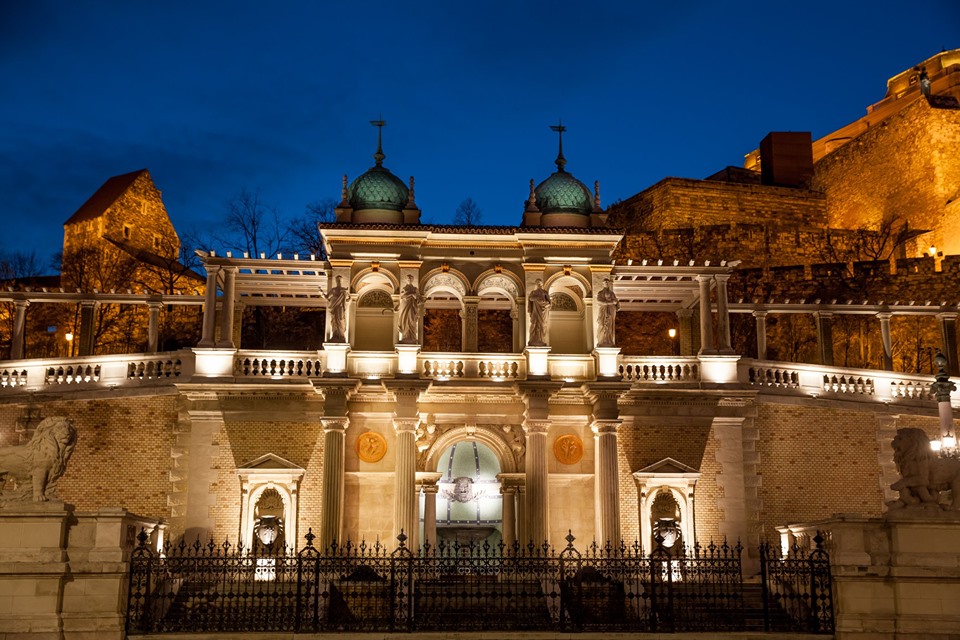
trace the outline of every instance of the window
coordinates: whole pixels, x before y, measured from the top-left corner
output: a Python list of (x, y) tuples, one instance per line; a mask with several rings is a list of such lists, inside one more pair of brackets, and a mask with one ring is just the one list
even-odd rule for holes
[(131, 236), (132, 228), (128, 225), (124, 224), (123, 227), (123, 236), (124, 240), (130, 240)]

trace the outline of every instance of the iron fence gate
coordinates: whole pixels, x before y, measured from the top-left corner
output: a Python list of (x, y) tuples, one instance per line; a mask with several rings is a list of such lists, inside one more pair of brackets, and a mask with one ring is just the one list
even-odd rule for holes
[(127, 624), (127, 633), (280, 631), (307, 632), (346, 631), (554, 630), (563, 631), (686, 631), (791, 630), (832, 633), (833, 623), (828, 560), (820, 540), (816, 550), (806, 555), (797, 547), (783, 559), (768, 545), (761, 546), (762, 585), (742, 580), (741, 546), (709, 544), (671, 553), (660, 549), (646, 556), (639, 545), (591, 545), (582, 553), (573, 547), (573, 535), (559, 554), (548, 545), (441, 544), (416, 550), (407, 547), (402, 533), (393, 552), (381, 544), (335, 545), (324, 551), (314, 548), (312, 531), (306, 535), (307, 545), (298, 552), (256, 553), (225, 543), (167, 545), (158, 553), (149, 547), (144, 531), (131, 559)]

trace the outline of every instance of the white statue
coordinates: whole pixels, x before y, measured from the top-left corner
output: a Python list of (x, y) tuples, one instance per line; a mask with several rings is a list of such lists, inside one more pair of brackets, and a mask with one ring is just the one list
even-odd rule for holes
[(597, 347), (615, 347), (615, 329), (616, 315), (620, 308), (619, 300), (611, 288), (611, 283), (610, 279), (604, 279), (602, 289), (596, 294), (595, 301), (598, 306), (597, 335)]
[(424, 298), (420, 294), (419, 290), (413, 283), (413, 275), (407, 275), (408, 283), (402, 287), (400, 295), (399, 310), (399, 331), (401, 344), (417, 344), (419, 340), (419, 331), (420, 317)]
[(895, 462), (901, 477), (890, 487), (899, 492), (899, 499), (888, 503), (889, 509), (940, 510), (940, 492), (951, 489), (951, 502), (945, 507), (952, 511), (960, 511), (960, 461), (955, 458), (941, 458), (931, 450), (930, 442), (924, 431), (918, 428), (900, 428), (892, 442)]
[(528, 300), (528, 312), (530, 320), (530, 329), (528, 345), (538, 347), (547, 346), (546, 340), (549, 329), (549, 317), (551, 306), (549, 295), (542, 285), (542, 281), (538, 279), (536, 283), (536, 288), (530, 294)]
[(55, 497), (55, 488), (58, 480), (64, 472), (77, 440), (77, 432), (71, 421), (63, 417), (49, 417), (40, 422), (32, 438), (27, 444), (0, 448), (0, 486), (10, 477), (16, 482), (16, 489), (0, 493), (0, 501), (47, 501)]
[(348, 293), (348, 289), (341, 285), (342, 276), (336, 275), (336, 287), (329, 287), (326, 293), (320, 292), (328, 300), (328, 311), (330, 315), (330, 328), (331, 326), (329, 341), (332, 343), (342, 343), (346, 342), (345, 331), (345, 310)]

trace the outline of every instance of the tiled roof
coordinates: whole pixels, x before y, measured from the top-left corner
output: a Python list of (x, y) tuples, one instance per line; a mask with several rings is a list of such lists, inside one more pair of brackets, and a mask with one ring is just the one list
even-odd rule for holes
[(553, 234), (557, 233), (570, 234), (621, 234), (623, 230), (616, 228), (544, 227), (488, 226), (442, 225), (389, 224), (381, 223), (363, 224), (353, 223), (323, 223), (318, 226), (322, 229), (345, 229), (399, 231), (407, 230), (414, 231), (427, 231), (437, 233), (465, 233), (489, 235), (509, 235), (523, 233), (536, 233)]
[(107, 180), (64, 224), (70, 224), (95, 219), (104, 213), (133, 183), (140, 175), (148, 173), (146, 168), (137, 171), (112, 177)]

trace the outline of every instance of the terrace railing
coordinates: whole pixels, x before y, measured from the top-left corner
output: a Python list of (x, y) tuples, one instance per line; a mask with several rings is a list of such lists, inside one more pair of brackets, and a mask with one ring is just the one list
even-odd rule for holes
[[(575, 548), (573, 535), (567, 537), (567, 546), (558, 552), (548, 545), (443, 544), (410, 550), (402, 533), (395, 551), (378, 543), (314, 548), (312, 532), (306, 535), (307, 545), (298, 552), (261, 546), (252, 551), (227, 544), (168, 545), (160, 552), (148, 546), (145, 532), (131, 559), (126, 625), (128, 634), (259, 631), (264, 632), (520, 631), (595, 632), (759, 631), (771, 627), (770, 620), (791, 619), (790, 629), (832, 634), (830, 581), (821, 579), (825, 552), (819, 550), (795, 561), (781, 559), (764, 546), (764, 593), (752, 593), (742, 578), (741, 546), (712, 545), (670, 552), (662, 548), (647, 556), (639, 546), (590, 546), (582, 553)], [(762, 616), (747, 615), (764, 605)], [(819, 579), (810, 583), (811, 570)]]

